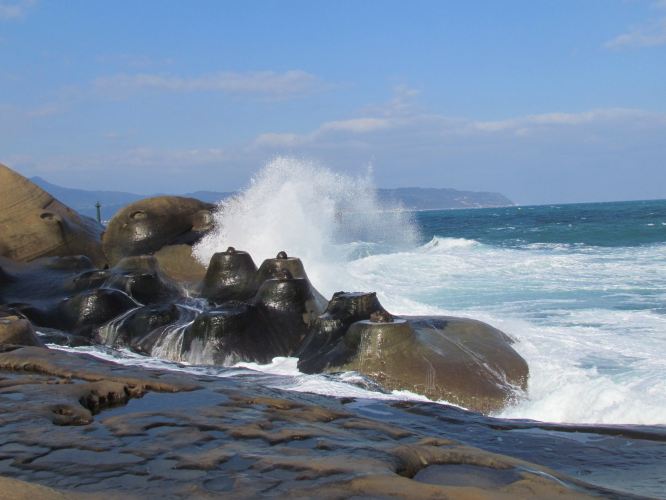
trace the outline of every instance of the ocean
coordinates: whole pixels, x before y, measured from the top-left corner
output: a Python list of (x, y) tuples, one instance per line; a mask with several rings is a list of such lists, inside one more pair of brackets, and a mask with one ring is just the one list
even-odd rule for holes
[[(231, 245), (250, 252), (257, 264), (281, 250), (302, 259), (312, 284), (327, 297), (336, 291), (376, 291), (384, 307), (395, 315), (450, 315), (480, 319), (504, 331), (516, 341), (514, 347), (526, 360), (530, 369), (528, 391), (497, 417), (535, 419), (543, 422), (666, 425), (666, 200), (533, 206), (413, 212), (398, 206), (381, 206), (374, 197), (372, 176), (347, 177), (307, 161), (278, 158), (258, 173), (239, 196), (222, 204), (217, 215), (217, 229), (194, 248), (202, 262)], [(77, 348), (121, 362), (230, 377), (241, 377), (250, 382), (283, 389), (362, 398), (425, 400), (422, 396), (405, 392), (386, 392), (357, 374), (307, 375), (298, 372), (295, 358), (276, 358), (269, 366), (244, 363), (231, 367), (199, 366), (186, 359), (164, 360), (100, 348)]]

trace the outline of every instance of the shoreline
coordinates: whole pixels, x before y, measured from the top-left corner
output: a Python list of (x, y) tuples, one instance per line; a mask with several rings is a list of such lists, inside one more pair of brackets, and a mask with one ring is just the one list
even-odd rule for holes
[[(67, 493), (152, 496), (169, 490), (168, 497), (207, 496), (244, 497), (289, 495), (334, 498), (356, 494), (375, 496), (408, 494), (411, 498), (434, 498), (443, 495), (478, 495), (495, 498), (559, 496), (569, 498), (601, 495), (606, 498), (626, 498), (631, 495), (595, 486), (556, 470), (568, 461), (588, 470), (587, 477), (602, 473), (598, 444), (568, 438), (583, 432), (601, 437), (610, 450), (621, 442), (634, 444), (657, 463), (666, 433), (629, 435), (578, 426), (553, 428), (533, 422), (508, 422), (441, 405), (425, 403), (367, 401), (350, 398), (341, 399), (263, 388), (240, 381), (124, 367), (82, 355), (25, 347), (0, 354), (0, 402), (1, 414), (0, 475), (34, 482)], [(84, 404), (98, 408), (85, 425), (52, 425), (48, 410), (55, 404), (65, 419), (87, 412)], [(122, 402), (101, 387), (119, 383), (131, 386), (135, 395)], [(73, 394), (88, 394), (92, 382), (95, 398), (71, 399)], [(536, 464), (534, 458), (550, 463), (550, 469)], [(615, 480), (628, 486), (629, 476)], [(517, 458), (501, 455), (498, 447)]]

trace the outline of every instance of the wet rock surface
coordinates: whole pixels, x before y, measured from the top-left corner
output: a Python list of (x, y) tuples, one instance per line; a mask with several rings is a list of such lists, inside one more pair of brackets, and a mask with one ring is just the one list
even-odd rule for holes
[[(0, 475), (18, 494), (28, 487), (56, 499), (62, 493), (141, 497), (202, 497), (253, 498), (259, 496), (337, 498), (359, 497), (388, 498), (627, 498), (631, 495), (597, 487), (566, 474), (574, 471), (592, 478), (601, 471), (602, 454), (615, 446), (635, 445), (632, 468), (646, 470), (665, 458), (663, 447), (656, 446), (666, 435), (644, 429), (641, 437), (597, 433), (593, 427), (586, 431), (598, 440), (593, 446), (567, 438), (581, 429), (539, 430), (519, 427), (499, 430), (493, 427), (497, 420), (435, 404), (344, 400), (272, 390), (234, 380), (128, 368), (85, 356), (27, 346), (0, 354)], [(620, 475), (631, 473), (631, 466), (613, 472)], [(499, 446), (514, 456), (495, 453)]]
[[(46, 341), (71, 346), (99, 343), (178, 361), (227, 365), (241, 361), (265, 363), (278, 356), (299, 356), (299, 369), (307, 373), (356, 371), (387, 389), (408, 390), (484, 412), (498, 411), (527, 387), (528, 366), (512, 348), (509, 337), (483, 323), (452, 318), (395, 318), (382, 307), (374, 293), (338, 292), (328, 301), (311, 284), (301, 260), (282, 251), (257, 267), (249, 254), (233, 247), (213, 255), (202, 278), (202, 266), (193, 259), (190, 246), (212, 228), (212, 205), (188, 197), (162, 196), (137, 201), (114, 215), (99, 242), (100, 234), (90, 230), (42, 190), (3, 165), (0, 170), (8, 195), (3, 199), (9, 214), (19, 205), (41, 210), (48, 205), (59, 214), (57, 222), (62, 238), (50, 247), (31, 232), (34, 227), (26, 222), (23, 236), (18, 219), (2, 218), (0, 236), (0, 255), (0, 313), (15, 316), (14, 330), (27, 319), (41, 331)], [(14, 335), (20, 343), (38, 343), (29, 333), (30, 324), (22, 325), (23, 335), (6, 333), (8, 343)], [(33, 255), (24, 252), (29, 246), (37, 250)]]
[(203, 283), (189, 288), (165, 275), (155, 255), (122, 257), (113, 268), (96, 269), (86, 257), (52, 257), (25, 264), (0, 259), (6, 280), (0, 286), (6, 314), (17, 314), (30, 320), (45, 336), (44, 341), (71, 346), (94, 344), (128, 348), (140, 354), (193, 363), (228, 366), (241, 361), (268, 363), (275, 357), (297, 356), (299, 369), (305, 373), (357, 372), (386, 390), (407, 390), (485, 413), (501, 410), (526, 390), (529, 370), (523, 359), (512, 349), (510, 337), (486, 324), (468, 319), (440, 317), (395, 317), (383, 308), (374, 292), (337, 292), (328, 303), (309, 281), (301, 260), (280, 252), (276, 258), (266, 259), (258, 269), (248, 253), (232, 248), (214, 255)]
[(124, 257), (151, 254), (160, 250), (165, 246), (182, 244), (191, 246), (204, 234), (212, 228), (212, 212), (215, 206), (192, 198), (173, 196), (161, 196), (140, 200), (127, 206), (117, 213), (108, 224), (102, 239), (104, 251), (110, 264), (114, 265)]

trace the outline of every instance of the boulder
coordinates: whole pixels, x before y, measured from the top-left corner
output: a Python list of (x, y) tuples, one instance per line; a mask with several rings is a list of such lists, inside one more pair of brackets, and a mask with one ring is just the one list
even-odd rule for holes
[(20, 314), (12, 313), (4, 311), (0, 311), (0, 345), (42, 346), (44, 345), (37, 335), (30, 321)]
[(123, 258), (112, 268), (106, 281), (105, 286), (123, 291), (142, 304), (156, 304), (172, 300), (185, 295), (178, 283), (167, 277), (162, 271), (157, 259), (151, 255), (141, 255)]
[(79, 336), (90, 337), (94, 330), (124, 313), (139, 306), (132, 298), (122, 291), (108, 288), (99, 288), (80, 293), (61, 302), (46, 326), (54, 327)]
[(183, 284), (183, 286), (190, 287), (199, 283), (204, 277), (206, 273), (206, 269), (192, 254), (192, 246), (187, 244), (178, 244), (174, 245), (167, 245), (158, 250), (154, 254), (163, 272), (170, 278)]
[(287, 356), (290, 348), (281, 338), (280, 332), (276, 331), (271, 324), (267, 324), (258, 313), (255, 307), (245, 302), (229, 301), (213, 309), (202, 312), (184, 332), (182, 344), (181, 359), (196, 364), (232, 365), (240, 361), (267, 363), (275, 356)]
[(191, 198), (172, 196), (158, 196), (137, 201), (120, 210), (110, 221), (103, 236), (103, 248), (110, 264), (114, 265), (124, 257), (156, 253), (165, 246), (184, 244), (190, 246), (213, 227), (212, 212), (216, 206)]
[(229, 247), (227, 251), (215, 253), (211, 259), (205, 276), (201, 285), (200, 295), (214, 303), (221, 303), (231, 300), (248, 300), (255, 296), (258, 289), (257, 276), (257, 268), (251, 256), (246, 252)]
[(499, 411), (516, 400), (526, 390), (529, 373), (527, 363), (511, 346), (512, 341), (507, 335), (489, 325), (476, 320), (448, 317), (407, 317), (381, 321), (363, 320), (352, 324), (335, 350), (330, 350), (325, 371), (355, 371), (368, 377), (390, 390), (405, 390), (424, 395), (434, 400), (442, 400), (485, 414)]
[(82, 216), (56, 199), (26, 178), (4, 165), (0, 164), (0, 256), (23, 262), (29, 262), (41, 257), (54, 256), (84, 255), (98, 266), (103, 266), (106, 261), (100, 241), (103, 228), (99, 223), (87, 217)]
[(325, 312), (314, 320), (313, 325), (307, 337), (302, 344), (298, 352), (298, 369), (305, 373), (318, 373), (325, 369), (332, 359), (338, 359), (339, 355), (336, 353), (345, 346), (339, 342), (352, 324), (358, 321), (369, 319), (373, 313), (384, 310), (379, 301), (375, 292), (341, 292), (335, 293), (326, 308)]

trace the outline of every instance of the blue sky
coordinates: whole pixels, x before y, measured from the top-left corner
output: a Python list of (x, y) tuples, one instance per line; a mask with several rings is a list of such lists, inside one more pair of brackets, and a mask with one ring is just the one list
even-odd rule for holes
[(226, 191), (241, 188), (268, 159), (283, 154), (312, 159), (341, 172), (364, 173), (370, 165), (380, 187), (420, 186), (499, 191), (520, 203), (537, 203), (666, 198), (666, 0), (503, 1), (241, 1), (233, 2), (0, 0), (0, 160), (28, 176), (39, 175), (54, 183), (80, 188), (125, 190), (143, 193), (192, 191), (202, 189)]

